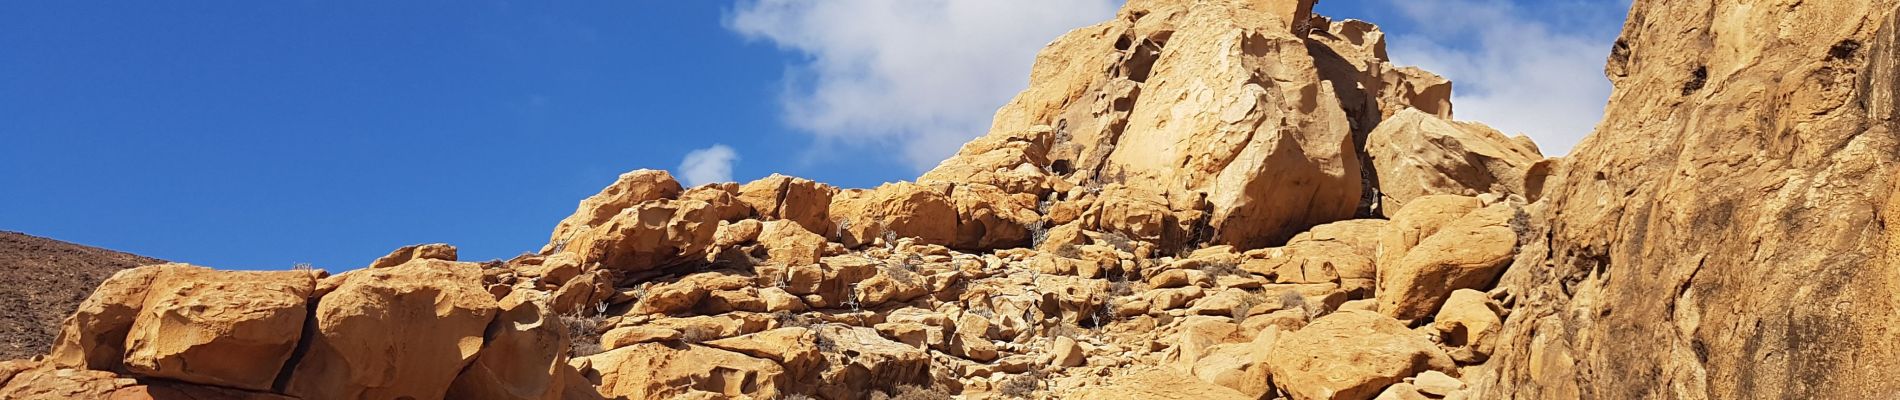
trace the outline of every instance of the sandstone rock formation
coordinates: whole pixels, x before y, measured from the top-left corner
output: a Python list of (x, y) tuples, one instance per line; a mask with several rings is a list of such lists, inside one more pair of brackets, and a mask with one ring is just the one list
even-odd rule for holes
[(47, 353), (59, 332), (60, 325), (99, 284), (118, 271), (143, 265), (164, 263), (157, 259), (70, 243), (8, 231), (0, 231), (0, 271), (7, 271), (11, 279), (0, 280), (0, 312), (12, 317), (0, 320), (0, 360), (28, 358)]
[(685, 189), (664, 171), (632, 171), (579, 205), (539, 252), (486, 263), (457, 262), (450, 245), (407, 246), (355, 272), (221, 272), (179, 264), (130, 269), (104, 281), (65, 323), (54, 350), (42, 360), (0, 362), (0, 397), (389, 399), (936, 398), (1450, 399), (1477, 398), (1880, 398), (1900, 388), (1886, 371), (1895, 367), (1896, 258), (1900, 242), (1887, 228), (1895, 211), (1900, 31), (1894, 0), (1860, 0), (1753, 7), (1710, 1), (1639, 1), (1607, 71), (1619, 86), (1602, 129), (1567, 159), (1545, 160), (1529, 142), (1451, 117), (1450, 82), (1422, 70), (1389, 64), (1382, 32), (1367, 22), (1317, 17), (1306, 0), (1136, 0), (1110, 21), (1073, 31), (1039, 54), (1030, 87), (998, 112), (991, 131), (916, 181), (850, 190), (787, 176)]
[(1514, 291), (1518, 308), (1507, 319), (1487, 376), (1473, 381), (1484, 397), (1559, 398), (1879, 398), (1900, 389), (1892, 371), (1900, 365), (1900, 312), (1900, 269), (1895, 269), (1895, 176), (1899, 146), (1900, 15), (1893, 0), (1856, 0), (1765, 5), (1713, 0), (1666, 1), (1638, 0), (1610, 55), (1606, 73), (1615, 87), (1602, 124), (1563, 161), (1545, 185), (1529, 237), (1548, 239), (1528, 245), (1500, 283)]

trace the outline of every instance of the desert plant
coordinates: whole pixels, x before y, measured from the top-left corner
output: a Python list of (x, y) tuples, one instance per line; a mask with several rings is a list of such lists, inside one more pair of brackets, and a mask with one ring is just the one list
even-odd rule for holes
[(577, 312), (562, 315), (558, 317), (560, 321), (567, 331), (570, 341), (568, 351), (570, 357), (582, 357), (600, 353), (605, 350), (601, 347), (600, 328), (606, 317), (601, 315), (586, 316)]
[[(885, 397), (890, 400), (949, 400), (954, 398), (952, 395), (940, 389), (933, 387), (910, 385), (901, 385), (893, 390), (893, 394)], [(880, 395), (873, 395), (874, 398), (880, 396)]]
[(1024, 399), (1037, 398), (1036, 393), (1041, 390), (1044, 377), (1044, 372), (1040, 369), (1032, 369), (1026, 373), (1006, 378), (998, 384), (997, 389), (998, 394), (1010, 398)]
[(291, 270), (296, 271), (310, 271), (316, 269), (309, 263), (295, 263), (291, 268)]

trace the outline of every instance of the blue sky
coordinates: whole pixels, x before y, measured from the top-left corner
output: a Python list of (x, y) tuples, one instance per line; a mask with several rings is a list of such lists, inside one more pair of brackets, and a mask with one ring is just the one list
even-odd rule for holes
[[(1107, 18), (1117, 4), (1109, 0), (932, 0), (892, 7), (888, 0), (490, 2), (486, 1), (351, 1), (13, 2), (0, 6), (0, 228), (221, 268), (274, 269), (305, 262), (335, 271), (359, 267), (397, 246), (431, 242), (456, 243), (466, 259), (506, 258), (539, 247), (554, 224), (620, 172), (640, 168), (672, 169), (699, 179), (752, 179), (779, 171), (855, 188), (910, 178), (987, 125), (987, 114), (1022, 87), (1033, 51), (1063, 31)], [(1624, 0), (1521, 2), (1472, 0), (1331, 2), (1320, 4), (1321, 13), (1372, 20), (1392, 31), (1394, 56), (1471, 75), (1506, 77), (1544, 65), (1499, 66), (1524, 57), (1505, 50), (1538, 38), (1595, 45), (1548, 62), (1600, 71), (1601, 55), (1619, 27)], [(1505, 32), (1473, 22), (1455, 30), (1435, 22), (1462, 6), (1472, 18), (1519, 17)], [(1476, 103), (1516, 103), (1505, 88), (1485, 98), (1482, 82), (1468, 90)]]

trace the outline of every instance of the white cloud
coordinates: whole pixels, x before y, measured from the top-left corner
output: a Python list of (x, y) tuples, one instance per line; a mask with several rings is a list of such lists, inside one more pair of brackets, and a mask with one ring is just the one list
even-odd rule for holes
[(731, 147), (721, 144), (716, 144), (707, 148), (695, 150), (687, 153), (678, 169), (688, 186), (696, 186), (709, 183), (728, 182), (733, 181), (732, 174), (732, 165), (741, 158)]
[(857, 146), (895, 147), (906, 162), (922, 171), (953, 153), (962, 142), (985, 133), (995, 110), (1025, 87), (1036, 52), (1066, 31), (1112, 18), (1120, 0), (741, 0), (726, 26), (752, 40), (767, 40), (808, 57), (790, 70), (783, 105), (786, 122), (829, 143)]
[(1482, 122), (1511, 134), (1524, 133), (1533, 138), (1547, 156), (1563, 155), (1592, 130), (1601, 118), (1612, 87), (1603, 74), (1603, 66), (1629, 4), (1627, 0), (1574, 0), (1537, 3), (1540, 10), (1526, 10), (1504, 0), (1386, 0), (1417, 27), (1416, 31), (1393, 35), (1389, 48), (1396, 62), (1414, 64), (1450, 78), (1454, 83), (1454, 110), (1458, 119)]

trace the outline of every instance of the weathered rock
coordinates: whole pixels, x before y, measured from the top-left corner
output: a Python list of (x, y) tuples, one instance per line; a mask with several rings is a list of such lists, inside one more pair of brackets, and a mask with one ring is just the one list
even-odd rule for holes
[(1012, 195), (996, 187), (984, 184), (962, 184), (951, 187), (949, 198), (958, 215), (956, 241), (947, 245), (956, 249), (974, 250), (985, 250), (1002, 248), (1025, 247), (1031, 245), (1031, 226), (1039, 222), (1040, 217), (1036, 212), (1036, 197), (1032, 195)]
[(709, 204), (694, 200), (654, 200), (631, 206), (589, 229), (580, 231), (562, 246), (552, 246), (563, 252), (571, 252), (580, 255), (584, 265), (597, 263), (603, 268), (629, 272), (642, 272), (684, 262), (704, 259), (706, 250), (711, 246), (720, 221), (716, 218), (715, 211)]
[(817, 335), (810, 329), (799, 327), (787, 327), (734, 337), (705, 342), (701, 343), (707, 346), (740, 353), (755, 357), (774, 361), (786, 369), (791, 386), (810, 386), (809, 378), (814, 378), (824, 358), (817, 346)]
[(1434, 319), (1432, 327), (1438, 331), (1442, 342), (1451, 356), (1458, 362), (1468, 364), (1483, 363), (1489, 356), (1496, 343), (1503, 322), (1501, 317), (1502, 307), (1483, 292), (1467, 289), (1460, 289), (1452, 293)]
[(60, 368), (85, 369), (105, 371), (121, 370), (127, 337), (133, 325), (140, 315), (153, 280), (167, 270), (188, 267), (179, 263), (122, 270), (104, 281), (79, 307), (76, 312), (65, 320), (47, 360), (49, 365)]
[(499, 310), (496, 300), (483, 289), (480, 264), (422, 259), (391, 268), (359, 270), (329, 278), (334, 288), (317, 303), (313, 322), (305, 330), (307, 348), (292, 371), (283, 393), (304, 398), (442, 398), (459, 373), (464, 370), (485, 345), (484, 334)]
[(403, 264), (415, 259), (430, 259), (450, 261), (457, 261), (457, 248), (447, 244), (436, 243), (404, 246), (372, 262), (367, 268), (385, 268)]
[(839, 191), (835, 187), (805, 179), (774, 174), (746, 184), (739, 189), (738, 199), (755, 210), (759, 218), (765, 220), (784, 220), (793, 222), (809, 231), (827, 236), (834, 232), (834, 221), (830, 212), (832, 197)]
[(1039, 198), (1052, 190), (1056, 181), (1049, 172), (1050, 163), (1047, 155), (1055, 133), (1047, 125), (1026, 130), (981, 137), (964, 144), (958, 153), (916, 179), (920, 184), (971, 183), (991, 186), (1009, 193), (1027, 193)]
[(1525, 175), (1530, 166), (1544, 157), (1526, 141), (1516, 141), (1495, 130), (1476, 122), (1453, 121), (1408, 108), (1383, 122), (1368, 136), (1367, 149), (1379, 180), (1382, 212), (1394, 216), (1408, 202), (1420, 196), (1439, 194), (1473, 196), (1481, 194), (1525, 195)]
[(1386, 387), (1425, 370), (1457, 371), (1453, 361), (1423, 336), (1408, 329), (1397, 321), (1379, 314), (1355, 311), (1343, 311), (1320, 318), (1298, 331), (1282, 336), (1274, 346), (1267, 360), (1276, 387), (1297, 399), (1371, 399)]
[(1057, 367), (1077, 367), (1083, 365), (1087, 359), (1087, 355), (1082, 347), (1073, 339), (1066, 336), (1060, 336), (1055, 339), (1051, 346), (1050, 353), (1053, 357), (1053, 365)]
[(1204, 381), (1213, 383), (1233, 389), (1254, 398), (1265, 398), (1273, 391), (1271, 376), (1266, 360), (1281, 334), (1279, 327), (1269, 327), (1256, 335), (1252, 341), (1241, 343), (1233, 343), (1214, 345), (1209, 348), (1206, 355), (1194, 363), (1191, 369), (1192, 374)]
[(721, 221), (737, 221), (754, 217), (755, 211), (752, 206), (740, 199), (741, 187), (736, 183), (725, 182), (704, 185), (689, 189), (676, 197), (681, 200), (694, 200), (707, 203), (711, 208), (715, 218)]
[[(1402, 320), (1415, 320), (1427, 317), (1439, 309), (1455, 289), (1487, 289), (1516, 255), (1522, 212), (1515, 204), (1501, 203), (1474, 211), (1444, 224), (1442, 228), (1419, 240), (1417, 245), (1403, 250), (1405, 254), (1393, 263), (1379, 265), (1378, 309), (1381, 313)], [(1401, 211), (1401, 225), (1409, 211)]]
[(1501, 382), (1479, 397), (1870, 398), (1899, 390), (1900, 347), (1896, 347), (1900, 286), (1894, 265), (1900, 258), (1900, 202), (1895, 195), (1900, 151), (1895, 100), (1900, 92), (1900, 13), (1894, 0), (1854, 0), (1772, 6), (1709, 0), (1671, 1), (1637, 0), (1605, 68), (1614, 88), (1599, 130), (1578, 144), (1544, 186), (1543, 206), (1530, 237), (1549, 238), (1501, 279), (1521, 297), (1491, 362)]
[(697, 390), (726, 396), (747, 396), (751, 398), (776, 398), (784, 381), (784, 369), (774, 362), (705, 346), (686, 344), (642, 343), (587, 357), (592, 367), (600, 372), (600, 393), (611, 398), (644, 399), (672, 399)]
[(767, 257), (766, 261), (790, 266), (815, 264), (824, 256), (826, 241), (824, 237), (788, 220), (781, 220), (764, 223), (757, 234), (757, 241), (766, 248)]
[(927, 385), (930, 381), (930, 357), (922, 350), (886, 339), (870, 328), (826, 325), (814, 328), (819, 341), (831, 349), (823, 352), (827, 359), (826, 368), (820, 376), (827, 384), (818, 389), (817, 395), (824, 398), (862, 398), (873, 390), (888, 392), (905, 385)]
[(0, 364), (0, 387), (0, 398), (13, 399), (99, 399), (122, 400), (181, 399), (224, 400), (291, 400), (292, 398), (265, 392), (239, 390), (215, 386), (199, 385), (167, 381), (152, 381), (146, 382), (104, 371), (63, 369), (28, 361), (7, 361)]
[(161, 268), (153, 280), (139, 315), (126, 338), (125, 367), (131, 372), (144, 376), (173, 379), (185, 382), (261, 391), (270, 390), (274, 381), (298, 344), (308, 312), (307, 302), (320, 273), (311, 271), (251, 272), (217, 271), (201, 267), (172, 264)]
[(1154, 368), (1140, 371), (1114, 380), (1112, 384), (1085, 388), (1072, 393), (1070, 397), (1075, 398), (1112, 400), (1110, 399), (1201, 400), (1230, 400), (1257, 399), (1229, 388), (1202, 381), (1179, 371), (1167, 368)]
[(565, 383), (561, 381), (562, 373), (572, 368), (567, 363), (570, 338), (567, 329), (537, 295), (522, 290), (500, 300), (498, 313), (488, 328), (484, 345), (473, 361), (457, 376), (447, 392), (447, 398), (470, 399), (525, 399), (548, 400), (561, 399)]
[(625, 210), (649, 201), (677, 198), (683, 189), (677, 181), (666, 171), (648, 170), (637, 170), (623, 174), (612, 184), (581, 202), (575, 213), (561, 221), (555, 229), (548, 245), (542, 248), (541, 253), (548, 254), (558, 252), (588, 232), (607, 223), (611, 219)]
[(958, 215), (956, 208), (942, 191), (930, 186), (902, 182), (883, 185), (871, 190), (844, 190), (833, 197), (829, 208), (831, 218), (839, 223), (840, 242), (853, 248), (886, 240), (887, 232), (890, 238), (916, 238), (920, 243), (944, 245), (951, 244), (956, 240)]

